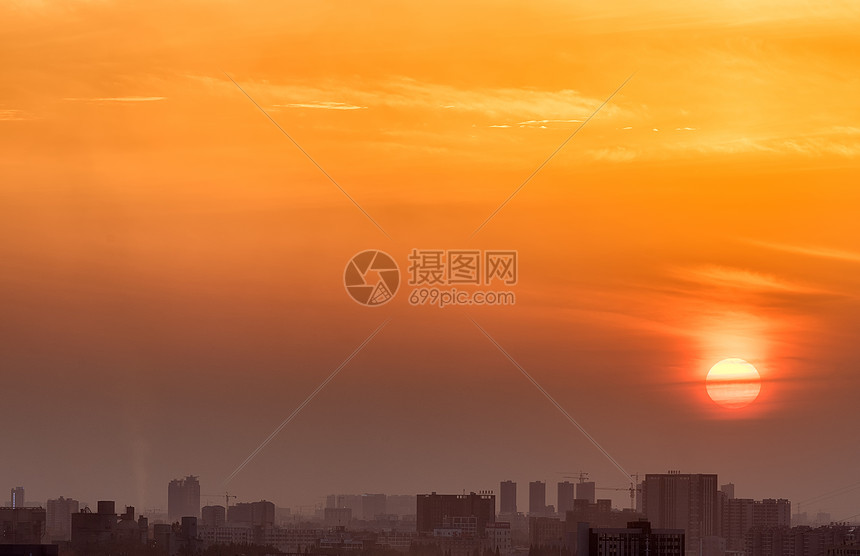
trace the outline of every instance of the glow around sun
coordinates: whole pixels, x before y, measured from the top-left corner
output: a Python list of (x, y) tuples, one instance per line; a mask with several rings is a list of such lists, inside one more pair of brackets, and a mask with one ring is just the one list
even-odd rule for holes
[(709, 371), (706, 380), (707, 392), (711, 399), (720, 406), (731, 409), (736, 409), (744, 407), (755, 401), (761, 390), (761, 376), (754, 366), (743, 359), (735, 358), (729, 358), (716, 363)]

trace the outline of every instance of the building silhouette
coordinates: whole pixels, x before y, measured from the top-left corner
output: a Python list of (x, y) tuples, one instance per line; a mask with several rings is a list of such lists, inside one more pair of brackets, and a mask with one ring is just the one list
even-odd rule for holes
[(766, 499), (758, 501), (752, 499), (730, 498), (721, 497), (721, 512), (720, 535), (726, 542), (726, 548), (731, 551), (740, 551), (745, 549), (745, 542), (746, 534), (753, 528), (766, 528), (791, 527), (791, 506), (790, 501), (783, 499)]
[(574, 509), (575, 491), (575, 485), (567, 481), (559, 482), (557, 486), (557, 510), (560, 515), (565, 515), (566, 512)]
[(500, 484), (500, 505), (499, 514), (517, 514), (517, 486), (515, 482), (511, 481), (502, 481)]
[(11, 508), (17, 508), (25, 506), (25, 499), (24, 488), (21, 486), (11, 488), (10, 505)]
[(77, 500), (65, 498), (61, 496), (60, 498), (47, 500), (47, 514), (46, 531), (48, 540), (52, 541), (69, 541), (71, 538), (71, 516), (79, 511), (79, 503)]
[(686, 550), (688, 556), (695, 556), (706, 554), (705, 546), (709, 546), (708, 539), (719, 535), (719, 512), (718, 483), (716, 474), (683, 474), (679, 472), (671, 472), (666, 474), (647, 474), (642, 487), (643, 509), (647, 518), (655, 529), (681, 529), (685, 530)]
[(464, 518), (474, 518), (476, 535), (480, 537), (484, 537), (487, 524), (495, 522), (495, 495), (487, 493), (474, 493), (459, 495), (441, 495), (434, 492), (430, 494), (418, 494), (417, 499), (417, 521), (416, 526), (418, 534), (431, 535), (436, 529), (451, 528), (455, 521), (460, 521)]
[(594, 504), (596, 500), (596, 487), (595, 482), (585, 481), (576, 484), (576, 494), (575, 498), (581, 500), (587, 500), (589, 503)]
[(808, 526), (788, 527), (756, 527), (747, 532), (744, 552), (746, 556), (823, 556), (829, 552), (828, 548), (842, 546), (856, 540), (856, 527), (845, 524), (835, 524), (813, 528)]
[(232, 506), (227, 509), (227, 523), (231, 525), (238, 525), (256, 527), (273, 527), (275, 519), (275, 507), (274, 503), (264, 500), (262, 501), (247, 503), (238, 503)]
[(181, 518), (187, 516), (200, 517), (200, 485), (197, 476), (187, 476), (186, 478), (173, 480), (168, 484), (168, 519), (172, 522), (180, 522)]
[(45, 535), (46, 511), (42, 508), (27, 508), (21, 506), (0, 508), (0, 544), (23, 545), (32, 545), (41, 544)]
[(202, 517), (201, 522), (202, 527), (209, 528), (221, 527), (225, 525), (226, 521), (226, 510), (224, 506), (218, 505), (210, 505), (202, 508), (201, 513)]
[(79, 512), (72, 514), (71, 525), (71, 547), (76, 553), (85, 554), (96, 552), (106, 547), (113, 547), (120, 551), (120, 546), (130, 550), (132, 546), (137, 547), (147, 542), (148, 534), (148, 518), (141, 516), (135, 521), (135, 508), (126, 506), (124, 513), (120, 515), (116, 514), (114, 501), (98, 501), (97, 506), (97, 512), (93, 514), (87, 506)]
[(546, 511), (546, 483), (542, 481), (533, 481), (529, 483), (529, 514), (538, 515), (543, 515)]
[(684, 531), (680, 529), (652, 529), (650, 523), (646, 521), (637, 521), (628, 523), (626, 528), (589, 528), (583, 523), (580, 529), (579, 556), (684, 556), (685, 550), (685, 538)]

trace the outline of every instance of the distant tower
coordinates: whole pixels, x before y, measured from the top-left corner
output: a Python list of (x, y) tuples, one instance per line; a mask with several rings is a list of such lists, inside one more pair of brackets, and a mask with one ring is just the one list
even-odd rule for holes
[(47, 500), (47, 516), (46, 529), (48, 537), (51, 541), (69, 541), (71, 537), (71, 515), (79, 512), (79, 501), (72, 499), (61, 498)]
[(182, 517), (191, 517), (200, 518), (200, 485), (197, 476), (188, 476), (184, 479), (171, 480), (168, 487), (168, 517), (171, 522), (180, 522)]
[(588, 500), (589, 503), (594, 504), (596, 496), (596, 486), (594, 482), (587, 482), (583, 481), (576, 484), (576, 499), (583, 500)]
[(504, 481), (500, 483), (500, 514), (517, 514), (517, 486), (515, 482), (511, 481)]
[(558, 483), (558, 490), (557, 507), (558, 513), (564, 516), (565, 512), (574, 510), (575, 489), (575, 485), (567, 481)]
[(23, 507), (25, 503), (24, 490), (23, 486), (19, 486), (11, 489), (11, 507), (16, 508)]
[(663, 474), (646, 474), (642, 489), (643, 501), (643, 508), (648, 519), (655, 529), (685, 529), (686, 549), (687, 556), (698, 556), (707, 537), (719, 535), (720, 515), (719, 517), (718, 479), (717, 474), (685, 474), (676, 471)]
[(543, 514), (546, 510), (546, 483), (542, 481), (534, 481), (529, 483), (529, 514)]

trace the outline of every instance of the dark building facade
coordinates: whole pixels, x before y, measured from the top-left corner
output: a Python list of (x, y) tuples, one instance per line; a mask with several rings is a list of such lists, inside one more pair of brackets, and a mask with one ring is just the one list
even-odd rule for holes
[(128, 548), (145, 544), (148, 539), (148, 519), (142, 516), (135, 521), (135, 508), (126, 506), (125, 513), (120, 515), (116, 514), (114, 501), (99, 501), (97, 505), (97, 512), (93, 513), (87, 508), (71, 515), (71, 547), (78, 553), (85, 554), (103, 547)]
[(679, 529), (651, 529), (651, 524), (646, 521), (637, 521), (628, 523), (626, 528), (588, 528), (586, 534), (580, 544), (579, 556), (685, 556), (685, 538), (684, 531)]
[(856, 527), (848, 525), (831, 525), (813, 528), (808, 526), (788, 527), (755, 527), (748, 531), (745, 537), (745, 555), (750, 556), (825, 556), (830, 548), (844, 545), (855, 538), (859, 532)]
[(740, 551), (745, 549), (745, 537), (748, 531), (755, 528), (791, 527), (791, 503), (785, 499), (766, 499), (758, 501), (752, 499), (730, 498), (721, 496), (721, 515), (720, 536), (725, 539), (727, 549), (731, 551)]
[(48, 540), (53, 541), (68, 541), (71, 537), (71, 516), (79, 511), (79, 501), (61, 497), (57, 499), (49, 499), (47, 502), (47, 516), (46, 531)]
[(590, 503), (594, 504), (596, 501), (596, 482), (584, 481), (576, 484), (576, 499), (582, 500), (586, 500)]
[(227, 522), (232, 525), (241, 525), (261, 527), (273, 527), (275, 519), (275, 506), (273, 502), (265, 501), (248, 503), (238, 503), (232, 506), (227, 509)]
[(42, 543), (45, 535), (46, 525), (46, 511), (42, 508), (28, 508), (20, 507), (0, 507), (0, 544), (27, 544), (34, 545)]
[(567, 481), (559, 482), (557, 486), (557, 510), (560, 515), (564, 516), (566, 512), (574, 509), (575, 491), (575, 485)]
[(533, 481), (529, 483), (529, 514), (540, 515), (544, 514), (546, 511), (546, 483), (542, 481)]
[(182, 517), (190, 516), (200, 518), (200, 485), (197, 476), (187, 476), (186, 478), (173, 480), (168, 484), (168, 519), (172, 522), (179, 522)]
[(590, 528), (605, 528), (616, 529), (625, 528), (629, 522), (644, 520), (644, 515), (629, 509), (613, 510), (610, 499), (599, 499), (592, 503), (585, 499), (575, 499), (574, 504), (574, 510), (566, 512), (564, 521), (566, 546), (575, 553), (581, 536), (582, 527), (584, 526), (586, 531)]
[(643, 509), (647, 518), (655, 529), (684, 529), (688, 556), (695, 556), (701, 553), (706, 539), (720, 535), (720, 520), (718, 490), (719, 486), (716, 474), (683, 474), (676, 471), (665, 474), (647, 474), (642, 487)]
[(0, 556), (58, 556), (59, 552), (59, 547), (55, 544), (0, 544)]
[(504, 481), (500, 483), (500, 503), (499, 513), (504, 514), (517, 514), (517, 484), (512, 481)]
[(484, 537), (487, 523), (495, 523), (495, 495), (486, 493), (477, 494), (473, 492), (467, 495), (441, 495), (434, 492), (430, 494), (418, 494), (417, 499), (417, 520), (416, 527), (419, 534), (432, 534), (434, 530), (449, 526), (457, 518), (475, 517), (476, 521), (476, 529), (478, 537)]
[(202, 516), (201, 523), (202, 527), (209, 528), (221, 527), (225, 525), (226, 521), (226, 510), (224, 506), (218, 505), (210, 505), (202, 508), (201, 512)]

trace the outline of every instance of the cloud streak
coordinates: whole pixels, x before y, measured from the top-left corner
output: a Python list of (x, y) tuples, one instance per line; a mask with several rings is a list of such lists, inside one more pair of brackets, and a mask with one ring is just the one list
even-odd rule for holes
[(321, 109), (334, 110), (360, 110), (367, 109), (367, 106), (360, 106), (348, 104), (340, 102), (310, 102), (308, 103), (276, 104), (274, 106), (278, 107), (295, 108)]
[(84, 98), (65, 98), (62, 100), (73, 102), (118, 103), (129, 103), (152, 102), (166, 100), (168, 97), (154, 96), (130, 96), (126, 97), (106, 97)]
[(31, 119), (33, 119), (28, 116), (21, 110), (9, 109), (0, 110), (0, 121), (21, 121)]
[(808, 294), (816, 295), (830, 292), (781, 279), (775, 276), (744, 269), (711, 265), (705, 265), (697, 267), (684, 269), (674, 273), (677, 278), (707, 286), (736, 289), (762, 293), (772, 292), (783, 293)]
[(860, 253), (818, 246), (807, 246), (776, 243), (749, 239), (745, 242), (756, 246), (778, 251), (819, 258), (829, 259), (850, 262), (860, 262)]

